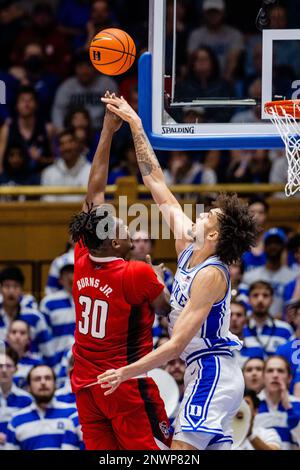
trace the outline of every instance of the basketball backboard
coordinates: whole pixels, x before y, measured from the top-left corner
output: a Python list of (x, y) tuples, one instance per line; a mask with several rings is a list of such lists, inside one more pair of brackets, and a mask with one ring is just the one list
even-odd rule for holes
[[(216, 87), (210, 86), (208, 91), (199, 83), (199, 90), (190, 79), (195, 70), (195, 64), (204, 58), (192, 53), (193, 39), (187, 40), (188, 50), (185, 63), (183, 63), (181, 37), (176, 25), (182, 12), (176, 0), (150, 0), (149, 23), (149, 51), (140, 58), (139, 67), (139, 111), (153, 147), (162, 150), (223, 149), (246, 148), (276, 148), (284, 146), (275, 128), (263, 110), (265, 102), (276, 99), (300, 98), (300, 29), (274, 29), (258, 30), (243, 40), (238, 60), (242, 61), (243, 71), (241, 75), (236, 74), (228, 79), (224, 79), (230, 67), (230, 57), (223, 61), (223, 69), (218, 78)], [(203, 24), (196, 8), (197, 2), (189, 2), (189, 8), (195, 8), (195, 12), (189, 12), (191, 17), (199, 17), (199, 25)], [(198, 48), (195, 34), (195, 52)], [(255, 15), (252, 23), (255, 25)]]

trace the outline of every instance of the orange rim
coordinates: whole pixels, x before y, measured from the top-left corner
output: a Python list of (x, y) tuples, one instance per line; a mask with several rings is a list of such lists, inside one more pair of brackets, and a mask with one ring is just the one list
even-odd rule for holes
[(271, 114), (276, 113), (278, 117), (284, 117), (287, 115), (291, 116), (297, 119), (300, 119), (300, 100), (282, 100), (280, 101), (273, 101), (265, 103), (264, 107), (265, 111), (267, 114)]

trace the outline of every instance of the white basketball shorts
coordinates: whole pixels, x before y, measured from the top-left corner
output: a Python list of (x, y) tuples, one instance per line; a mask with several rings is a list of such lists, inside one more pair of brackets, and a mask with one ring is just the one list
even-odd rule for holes
[(188, 443), (199, 450), (218, 450), (225, 450), (230, 449), (232, 442), (231, 422), (240, 407), (244, 391), (244, 379), (240, 368), (235, 358), (228, 355), (204, 355), (201, 358), (191, 363), (187, 368), (185, 374), (185, 391), (175, 423), (173, 439)]

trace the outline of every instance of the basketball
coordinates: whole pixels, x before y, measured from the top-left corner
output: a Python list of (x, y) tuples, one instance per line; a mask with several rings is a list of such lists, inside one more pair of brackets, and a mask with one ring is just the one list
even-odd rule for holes
[(108, 75), (119, 75), (124, 73), (131, 67), (134, 62), (136, 54), (136, 48), (133, 40), (125, 31), (115, 28), (111, 28), (100, 31), (92, 40), (89, 49), (91, 61), (96, 69), (102, 73)]

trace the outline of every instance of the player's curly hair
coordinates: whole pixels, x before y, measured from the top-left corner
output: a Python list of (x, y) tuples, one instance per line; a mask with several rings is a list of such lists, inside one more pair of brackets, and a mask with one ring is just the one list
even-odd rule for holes
[[(75, 214), (72, 218), (69, 225), (69, 233), (73, 241), (81, 243), (89, 249), (89, 251), (102, 248), (106, 240), (110, 238), (110, 227), (115, 225), (108, 209), (101, 214), (96, 213), (99, 206), (95, 206), (92, 204), (88, 205), (88, 210), (80, 212), (79, 214)], [(98, 224), (106, 218), (106, 224), (104, 227), (105, 236), (99, 237), (99, 233), (97, 231)]]
[(239, 261), (244, 252), (248, 251), (250, 247), (255, 246), (259, 232), (258, 227), (253, 217), (249, 212), (248, 208), (248, 204), (239, 199), (236, 194), (230, 195), (226, 194), (222, 194), (216, 199), (215, 206), (221, 209), (222, 213), (218, 214), (218, 218), (220, 230), (220, 234), (215, 252), (222, 262), (228, 265)]

